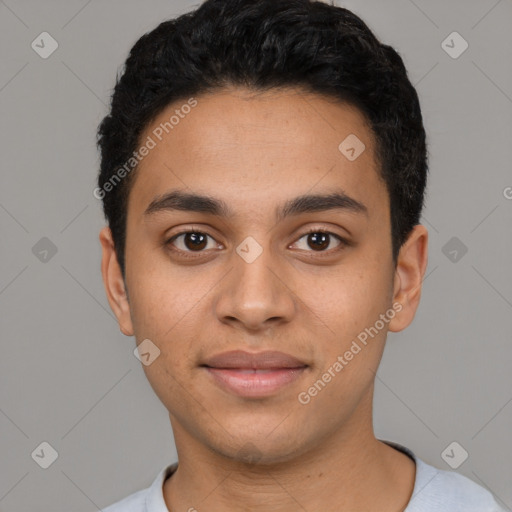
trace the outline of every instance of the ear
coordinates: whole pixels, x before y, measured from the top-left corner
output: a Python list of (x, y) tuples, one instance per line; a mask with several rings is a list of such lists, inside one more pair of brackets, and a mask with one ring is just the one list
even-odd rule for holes
[(102, 261), (101, 268), (104, 286), (110, 306), (117, 318), (121, 332), (128, 336), (133, 336), (133, 328), (131, 320), (129, 304), (124, 281), (118, 261), (110, 228), (106, 226), (100, 232), (99, 237), (102, 247)]
[(428, 232), (424, 225), (417, 224), (413, 229), (405, 242), (401, 248), (398, 256), (394, 279), (394, 283), (393, 304), (397, 303), (394, 309), (398, 312), (389, 323), (389, 330), (393, 332), (401, 331), (411, 323), (415, 315), (420, 299), (422, 282), (428, 262)]

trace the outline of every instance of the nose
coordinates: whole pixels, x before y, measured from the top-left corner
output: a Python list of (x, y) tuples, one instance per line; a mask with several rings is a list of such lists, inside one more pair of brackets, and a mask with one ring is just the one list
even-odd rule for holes
[(249, 331), (265, 330), (271, 326), (290, 322), (297, 308), (289, 276), (290, 267), (283, 261), (279, 262), (269, 249), (253, 243), (242, 247), (238, 253), (234, 251), (230, 262), (233, 266), (231, 270), (221, 282), (219, 287), (215, 305), (216, 314), (219, 321)]

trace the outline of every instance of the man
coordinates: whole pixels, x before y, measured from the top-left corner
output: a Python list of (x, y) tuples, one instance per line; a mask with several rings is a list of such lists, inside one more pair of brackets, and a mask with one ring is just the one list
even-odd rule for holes
[(146, 377), (168, 411), (180, 461), (162, 469), (152, 485), (107, 508), (106, 512), (223, 511), (342, 511), (353, 512), (500, 511), (491, 495), (467, 478), (430, 467), (404, 447), (375, 439), (371, 420), (374, 382), (388, 331), (399, 332), (410, 324), (418, 307), (427, 261), (427, 230), (420, 223), (427, 173), (426, 142), (419, 102), (400, 57), (391, 47), (381, 44), (362, 21), (348, 10), (308, 0), (207, 0), (196, 11), (163, 23), (135, 43), (113, 94), (111, 111), (99, 128), (101, 168), (95, 195), (102, 199), (108, 226), (101, 231), (103, 277), (108, 298), (124, 335), (135, 336)]

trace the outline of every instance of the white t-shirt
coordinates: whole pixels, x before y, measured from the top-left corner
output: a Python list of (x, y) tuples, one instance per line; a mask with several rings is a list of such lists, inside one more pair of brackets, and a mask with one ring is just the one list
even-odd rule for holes
[[(416, 477), (412, 496), (404, 512), (505, 512), (496, 502), (491, 493), (471, 480), (455, 472), (440, 470), (427, 464), (417, 457), (408, 449), (395, 443), (387, 442), (388, 444), (410, 456), (416, 463)], [(103, 512), (170, 512), (166, 506), (163, 495), (163, 482), (177, 469), (177, 462), (163, 468), (149, 488), (136, 492), (104, 509)], [(193, 506), (188, 510), (193, 511)]]

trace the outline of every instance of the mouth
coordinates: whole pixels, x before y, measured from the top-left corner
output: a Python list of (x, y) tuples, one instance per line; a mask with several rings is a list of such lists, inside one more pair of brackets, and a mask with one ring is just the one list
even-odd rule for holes
[(256, 353), (250, 353), (242, 351), (233, 351), (217, 355), (209, 359), (200, 366), (208, 372), (214, 383), (229, 393), (248, 398), (259, 398), (273, 395), (300, 378), (308, 368), (307, 364), (292, 356), (281, 352), (271, 351)]

